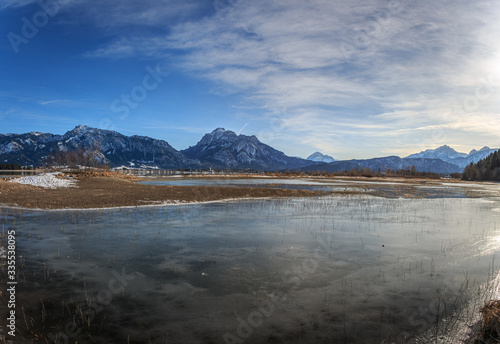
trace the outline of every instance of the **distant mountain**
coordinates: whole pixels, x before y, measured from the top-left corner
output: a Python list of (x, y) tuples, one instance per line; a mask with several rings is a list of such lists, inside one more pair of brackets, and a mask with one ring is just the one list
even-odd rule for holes
[(485, 146), (484, 147), (479, 150), (479, 151), (475, 149), (472, 149), (469, 153), (468, 155), (470, 156), (475, 154), (479, 152), (482, 152), (492, 150), (489, 147)]
[(435, 149), (430, 149), (414, 154), (408, 156), (407, 158), (415, 158), (438, 159), (456, 165), (463, 169), (463, 168), (471, 163), (475, 163), (480, 160), (485, 158), (497, 150), (498, 149), (491, 149), (485, 146), (478, 151), (474, 149), (470, 151), (470, 154), (464, 153), (460, 153), (456, 151), (452, 148), (446, 145), (444, 145)]
[(478, 151), (474, 150), (471, 151), (467, 157), (463, 158), (458, 158), (453, 161), (453, 162), (461, 167), (465, 167), (471, 163), (476, 163), (481, 160), (484, 159), (496, 151), (498, 150), (496, 149), (492, 149), (488, 147), (485, 146)]
[(450, 163), (453, 159), (460, 158), (464, 158), (469, 155), (465, 153), (460, 153), (456, 151), (452, 148), (447, 145), (444, 145), (440, 147), (435, 149), (428, 149), (419, 153), (409, 155), (407, 158), (416, 158), (435, 159), (439, 159)]
[(411, 166), (415, 166), (416, 170), (422, 172), (432, 172), (442, 174), (448, 174), (456, 172), (462, 172), (464, 168), (472, 162), (474, 163), (488, 156), (497, 150), (484, 147), (479, 150), (472, 150), (469, 154), (465, 153), (461, 153), (446, 145), (434, 149), (430, 149), (402, 158), (395, 156), (367, 159), (335, 161), (328, 163), (318, 164), (301, 168), (304, 171), (316, 171), (337, 172), (344, 170), (359, 169), (360, 167), (369, 168), (375, 171), (379, 169), (382, 171), (389, 169), (393, 170), (410, 168)]
[(369, 168), (374, 171), (378, 171), (378, 168), (383, 172), (389, 169), (394, 170), (411, 168), (411, 166), (415, 166), (416, 170), (420, 172), (432, 172), (442, 174), (449, 174), (455, 172), (460, 172), (463, 170), (458, 166), (438, 159), (418, 158), (402, 158), (395, 156), (390, 156), (388, 157), (376, 158), (370, 159), (352, 160), (338, 161), (301, 168), (302, 171), (315, 171), (338, 172), (344, 170), (359, 169), (360, 167)]
[(315, 152), (305, 159), (308, 160), (318, 162), (330, 163), (336, 160), (332, 157), (328, 155), (325, 155), (319, 152)]
[(133, 167), (186, 168), (198, 168), (202, 166), (200, 162), (188, 158), (173, 148), (165, 141), (142, 136), (126, 136), (114, 131), (92, 128), (80, 125), (62, 135), (33, 132), (24, 134), (0, 134), (0, 162), (15, 163), (22, 165), (41, 165), (43, 161), (59, 152), (63, 152), (82, 149), (86, 152), (93, 151), (99, 162), (114, 167), (123, 165)]
[(292, 169), (312, 164), (311, 162), (300, 158), (290, 157), (279, 151), (261, 142), (254, 136), (238, 135), (232, 131), (222, 128), (218, 128), (213, 131), (205, 135), (196, 145), (182, 151), (185, 156), (202, 161), (214, 168), (250, 169), (267, 170), (277, 170)]
[(198, 144), (180, 152), (175, 149), (165, 141), (143, 136), (126, 136), (114, 131), (98, 129), (80, 125), (62, 135), (34, 132), (23, 134), (0, 134), (0, 163), (40, 166), (49, 158), (60, 152), (68, 152), (82, 149), (86, 154), (90, 154), (101, 163), (116, 167), (122, 166), (131, 167), (176, 169), (181, 168), (193, 169), (202, 168), (276, 170), (292, 169), (309, 165), (313, 162), (298, 158), (289, 157), (282, 152), (262, 143), (254, 136), (237, 135), (233, 132), (219, 128), (208, 134), (204, 135)]
[(65, 152), (80, 151), (85, 155), (89, 154), (100, 163), (115, 167), (123, 166), (144, 168), (187, 169), (211, 168), (226, 169), (287, 170), (300, 169), (304, 171), (324, 171), (333, 172), (363, 167), (381, 171), (403, 169), (415, 166), (418, 171), (432, 172), (446, 174), (463, 171), (464, 167), (487, 157), (497, 150), (486, 147), (466, 153), (460, 153), (446, 145), (435, 149), (431, 149), (403, 158), (392, 156), (372, 159), (337, 161), (327, 155), (317, 152), (305, 159), (289, 156), (261, 142), (254, 136), (238, 135), (232, 131), (219, 128), (203, 136), (197, 144), (182, 151), (177, 151), (165, 141), (143, 136), (126, 136), (114, 131), (98, 129), (80, 125), (62, 135), (56, 135), (48, 133), (33, 132), (22, 134), (0, 134), (0, 163), (41, 166), (51, 157)]

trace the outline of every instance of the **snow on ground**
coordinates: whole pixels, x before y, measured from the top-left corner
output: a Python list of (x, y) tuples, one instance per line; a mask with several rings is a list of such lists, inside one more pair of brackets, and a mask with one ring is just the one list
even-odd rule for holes
[(10, 182), (16, 182), (14, 183), (24, 184), (46, 188), (54, 189), (57, 188), (71, 187), (75, 186), (75, 182), (73, 178), (65, 177), (62, 179), (55, 176), (61, 173), (55, 172), (51, 173), (45, 173), (34, 176), (29, 176), (11, 179)]

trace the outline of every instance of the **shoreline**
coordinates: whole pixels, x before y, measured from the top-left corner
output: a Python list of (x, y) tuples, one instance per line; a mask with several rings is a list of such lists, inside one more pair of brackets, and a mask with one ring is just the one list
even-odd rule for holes
[(88, 211), (98, 211), (119, 210), (138, 209), (140, 210), (152, 208), (163, 207), (188, 206), (193, 205), (214, 204), (219, 203), (228, 203), (242, 201), (267, 200), (274, 199), (288, 199), (294, 197), (249, 197), (245, 198), (232, 198), (215, 200), (205, 201), (168, 202), (153, 204), (149, 204), (130, 206), (117, 206), (111, 207), (89, 208), (53, 208), (49, 209), (39, 208), (32, 208), (7, 205), (0, 203), (0, 208), (5, 209), (18, 210), (43, 212)]
[[(427, 193), (426, 188), (443, 187), (443, 191), (448, 186), (465, 193), (467, 198), (486, 197), (494, 195), (481, 193), (482, 182), (469, 182), (450, 179), (384, 178), (350, 177), (291, 177), (255, 176), (250, 178), (246, 176), (179, 176), (140, 177), (123, 174), (122, 173), (104, 173), (66, 174), (62, 179), (70, 178), (76, 184), (71, 187), (49, 189), (38, 186), (20, 184), (0, 179), (0, 207), (40, 211), (49, 210), (63, 211), (125, 209), (201, 204), (277, 198), (296, 198), (326, 196), (335, 196), (358, 195), (395, 198), (420, 198), (433, 197)], [(310, 190), (289, 188), (283, 187), (277, 182), (269, 185), (251, 186), (217, 185), (217, 180), (237, 180), (240, 179), (285, 180), (309, 181), (313, 184), (336, 184), (337, 190)], [(150, 181), (158, 182), (185, 179), (193, 180), (213, 180), (214, 185), (183, 186), (179, 185), (148, 185), (143, 182)]]
[[(308, 198), (312, 199), (347, 196), (352, 198), (363, 197), (384, 197), (372, 193), (356, 192), (317, 192), (302, 190), (279, 189), (246, 187), (242, 188), (230, 186), (205, 186), (201, 187), (177, 186), (145, 185), (138, 183), (138, 180), (124, 179), (115, 176), (111, 177), (87, 177), (75, 179), (76, 186), (67, 188), (51, 189), (44, 189), (40, 187), (0, 181), (0, 208), (33, 212), (37, 215), (43, 215), (44, 213), (61, 214), (65, 212), (85, 212), (97, 211), (106, 216), (106, 212), (125, 210), (122, 214), (128, 214), (127, 210), (146, 210), (161, 207), (202, 205), (207, 204), (224, 204), (236, 202), (246, 202), (283, 199), (299, 199)], [(5, 188), (28, 197), (34, 192), (48, 197), (52, 194), (65, 194), (70, 198), (72, 192), (81, 194), (88, 193), (94, 193), (86, 196), (101, 197), (107, 189), (108, 195), (121, 189), (128, 188), (136, 195), (145, 195), (137, 192), (157, 190), (159, 197), (164, 197), (166, 191), (184, 191), (180, 195), (186, 198), (192, 198), (192, 196), (215, 197), (210, 200), (191, 200), (181, 201), (171, 200), (159, 201), (135, 199), (128, 199), (137, 203), (151, 202), (146, 204), (91, 208), (39, 208), (3, 205)], [(447, 325), (456, 331), (455, 335), (441, 336), (444, 341), (451, 343), (457, 338), (470, 340), (470, 343), (475, 343), (476, 337), (481, 329), (481, 316), (479, 310), (487, 298), (481, 296), (476, 299), (473, 305), (466, 305), (443, 322), (427, 330), (421, 338), (416, 338), (416, 343), (425, 343), (428, 338), (438, 331), (446, 333)], [(413, 187), (417, 186), (440, 186), (445, 187), (449, 180), (439, 180), (434, 183), (409, 181), (405, 183), (391, 179), (385, 179), (384, 183), (400, 184), (391, 186), (393, 192), (401, 186)], [(248, 197), (216, 198), (232, 191), (238, 190), (234, 193), (242, 195), (244, 191), (251, 196)], [(469, 187), (473, 185), (480, 186), (486, 183), (475, 183), (456, 181), (457, 186)], [(352, 183), (346, 183), (346, 186), (353, 187), (367, 178), (351, 178)], [(283, 196), (272, 195), (263, 197), (254, 196), (260, 192), (279, 193)], [(310, 178), (309, 180), (319, 181), (320, 180), (334, 182), (333, 178)], [(218, 194), (209, 194), (215, 190), (223, 190)], [(473, 312), (473, 317), (467, 319), (463, 314), (469, 315)], [(368, 178), (369, 182), (376, 183), (376, 181)], [(156, 180), (154, 177), (146, 180)], [(302, 195), (292, 195), (298, 192)], [(278, 178), (282, 179), (295, 179), (293, 178)], [(464, 321), (472, 318), (470, 322)], [(454, 321), (449, 325), (448, 321)], [(383, 190), (375, 188), (374, 190)]]
[(148, 185), (137, 183), (138, 178), (131, 179), (127, 176), (120, 177), (114, 176), (94, 176), (90, 177), (75, 178), (76, 185), (71, 187), (48, 189), (37, 186), (20, 184), (0, 179), (0, 206), (6, 208), (38, 210), (72, 210), (152, 207), (178, 205), (197, 204), (211, 202), (220, 202), (272, 198), (282, 198), (313, 197), (328, 194), (322, 191), (301, 190), (277, 188), (252, 187), (214, 186), (182, 186)]

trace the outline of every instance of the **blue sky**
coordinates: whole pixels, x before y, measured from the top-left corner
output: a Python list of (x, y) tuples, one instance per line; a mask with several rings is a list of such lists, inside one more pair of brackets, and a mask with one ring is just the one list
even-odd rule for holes
[(500, 147), (500, 1), (417, 1), (396, 0), (380, 1), (292, 0), (288, 1), (234, 0), (158, 0), (154, 1), (110, 0), (93, 1), (75, 0), (5, 0), (0, 3), (1, 50), (0, 55), (0, 133), (37, 131), (63, 133), (79, 124), (115, 130), (127, 135), (145, 135), (166, 140), (176, 149), (184, 149), (196, 143), (205, 132), (221, 127), (258, 138), (289, 155), (305, 157), (317, 150), (341, 159), (396, 155), (402, 156), (446, 144), (464, 153), (483, 146)]

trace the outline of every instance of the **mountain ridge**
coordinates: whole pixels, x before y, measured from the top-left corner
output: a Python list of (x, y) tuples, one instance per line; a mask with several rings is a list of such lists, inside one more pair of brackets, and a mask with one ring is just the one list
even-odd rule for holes
[(367, 159), (361, 159), (341, 160), (330, 163), (321, 164), (314, 166), (308, 166), (299, 170), (304, 171), (324, 171), (330, 173), (334, 172), (347, 171), (352, 169), (369, 168), (373, 171), (379, 171), (384, 172), (388, 170), (409, 169), (413, 166), (420, 172), (432, 172), (440, 174), (448, 174), (461, 172), (463, 169), (456, 165), (438, 159), (420, 158), (403, 158), (396, 156), (389, 156), (387, 157), (383, 157)]
[[(305, 159), (290, 156), (260, 141), (255, 135), (247, 136), (222, 128), (218, 128), (204, 135), (195, 145), (183, 150), (176, 150), (166, 141), (138, 135), (126, 136), (116, 131), (94, 128), (83, 125), (79, 125), (61, 135), (34, 131), (22, 134), (0, 134), (0, 163), (9, 163), (23, 165), (40, 165), (59, 152), (69, 152), (80, 149), (86, 154), (90, 154), (101, 163), (114, 167), (162, 168), (167, 169), (206, 169), (211, 168), (224, 169), (265, 170), (323, 170), (331, 172), (362, 167), (379, 170), (407, 168), (413, 165), (421, 172), (433, 172), (445, 174), (462, 171), (465, 166), (480, 160), (496, 150), (485, 146), (478, 150), (474, 149), (467, 153), (461, 153), (446, 145), (412, 154), (404, 158), (394, 156), (366, 159), (336, 160), (317, 151)], [(315, 155), (320, 159), (334, 160), (329, 162), (307, 160)]]
[(307, 157), (306, 160), (308, 160), (317, 162), (321, 162), (328, 163), (333, 162), (336, 160), (334, 158), (328, 155), (326, 155), (318, 151), (316, 151)]
[(122, 165), (141, 167), (148, 167), (152, 164), (164, 168), (177, 168), (181, 165), (188, 168), (199, 168), (203, 165), (198, 161), (189, 159), (182, 155), (165, 141), (142, 136), (126, 136), (115, 131), (100, 129), (80, 125), (62, 135), (46, 133), (31, 133), (8, 135), (0, 135), (0, 162), (16, 163), (22, 165), (39, 165), (57, 153), (76, 150), (81, 148), (85, 151), (95, 150), (99, 151), (99, 162), (114, 167)]
[(478, 150), (473, 149), (468, 153), (461, 153), (452, 148), (447, 145), (444, 145), (434, 149), (428, 149), (419, 153), (415, 153), (408, 156), (405, 158), (418, 158), (439, 159), (446, 162), (451, 163), (463, 168), (471, 163), (476, 163), (480, 160), (485, 158), (497, 150), (498, 149), (492, 149), (487, 146), (485, 146)]
[(276, 149), (259, 141), (256, 136), (238, 135), (234, 132), (223, 128), (218, 128), (209, 133), (205, 134), (197, 144), (181, 151), (185, 155), (190, 158), (206, 162), (212, 167), (217, 168), (252, 169), (272, 170), (275, 169), (289, 169), (306, 166), (310, 163), (307, 160), (288, 156)]

